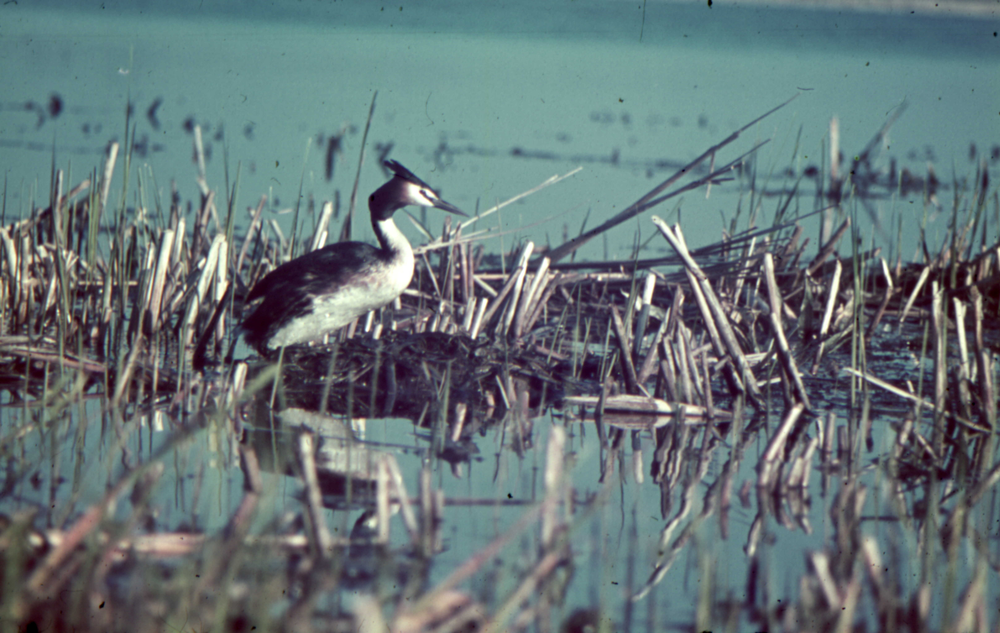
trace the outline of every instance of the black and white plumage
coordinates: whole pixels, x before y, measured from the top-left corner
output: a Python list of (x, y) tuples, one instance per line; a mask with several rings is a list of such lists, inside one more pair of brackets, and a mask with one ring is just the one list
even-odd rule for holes
[(241, 325), (245, 340), (263, 355), (272, 350), (317, 339), (347, 324), (370, 311), (392, 302), (409, 284), (413, 274), (414, 258), (411, 246), (392, 219), (394, 212), (408, 205), (432, 207), (465, 216), (461, 210), (441, 199), (433, 189), (396, 161), (388, 160), (383, 164), (394, 173), (394, 177), (373, 193), (368, 201), (372, 224), (379, 246), (358, 242), (335, 243), (297, 258), (276, 268), (254, 286), (247, 297), (247, 304), (261, 300)]

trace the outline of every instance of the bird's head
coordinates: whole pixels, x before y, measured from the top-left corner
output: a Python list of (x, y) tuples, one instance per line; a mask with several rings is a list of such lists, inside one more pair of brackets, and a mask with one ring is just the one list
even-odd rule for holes
[(441, 199), (437, 193), (429, 186), (396, 161), (389, 160), (384, 163), (394, 174), (393, 178), (370, 195), (368, 203), (372, 216), (378, 220), (388, 219), (397, 210), (409, 205), (432, 207), (466, 217), (469, 216), (455, 206)]

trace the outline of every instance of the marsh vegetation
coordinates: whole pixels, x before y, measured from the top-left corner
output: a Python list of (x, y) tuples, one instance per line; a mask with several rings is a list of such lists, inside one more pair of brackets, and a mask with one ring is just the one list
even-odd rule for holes
[[(522, 241), (506, 252), (486, 253), (491, 216), (541, 187), (565, 186), (565, 173), (434, 234), (413, 218), (423, 237), (414, 282), (400, 300), (314, 345), (290, 347), (263, 358), (233, 352), (246, 291), (273, 267), (330, 240), (336, 205), (296, 206), (289, 234), (265, 214), (266, 198), (249, 209), (239, 205), (240, 167), (216, 190), (199, 171), (200, 199), (165, 195), (148, 168), (132, 165), (133, 137), (109, 146), (103, 165), (78, 183), (54, 167), (50, 193), (21, 210), (4, 207), (0, 241), (0, 378), (3, 387), (2, 618), (6, 630), (458, 631), (547, 630), (987, 631), (998, 628), (997, 322), (1000, 309), (1000, 202), (987, 159), (950, 181), (879, 166), (884, 129), (846, 165), (831, 133), (830, 163), (783, 174), (781, 187), (759, 172), (742, 134), (770, 112), (710, 148), (609, 221), (553, 247)], [(681, 227), (649, 214), (684, 194), (725, 186), (745, 192), (721, 242), (689, 250)], [(950, 213), (950, 233), (940, 244), (920, 243), (918, 261), (903, 261), (901, 244), (887, 257), (874, 239), (904, 221), (902, 209), (866, 234), (874, 201), (917, 196), (921, 212)], [(634, 219), (653, 223), (672, 254), (654, 258), (639, 243), (631, 260), (575, 262), (574, 250), (612, 227)], [(473, 476), (466, 497), (445, 494), (445, 478)], [(794, 564), (782, 550), (793, 532), (809, 537)], [(357, 212), (349, 202), (338, 235), (349, 236)], [(519, 489), (510, 470), (536, 473)], [(608, 530), (625, 546), (607, 547)]]

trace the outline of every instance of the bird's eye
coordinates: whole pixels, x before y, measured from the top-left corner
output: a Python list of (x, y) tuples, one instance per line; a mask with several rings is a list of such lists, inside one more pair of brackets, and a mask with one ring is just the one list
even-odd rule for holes
[(369, 202), (372, 202), (374, 199), (374, 193), (371, 193), (369, 197)]

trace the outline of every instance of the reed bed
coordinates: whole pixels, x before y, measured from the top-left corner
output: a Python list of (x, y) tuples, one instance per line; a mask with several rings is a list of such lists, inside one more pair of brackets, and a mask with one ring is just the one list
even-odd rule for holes
[[(185, 208), (177, 195), (163, 201), (150, 171), (131, 165), (131, 139), (126, 133), (121, 189), (111, 181), (121, 148), (111, 144), (102, 167), (68, 190), (64, 173), (55, 170), (49, 199), (0, 229), (0, 380), (11, 405), (42, 412), (3, 428), (0, 444), (11, 461), (9, 483), (29, 472), (13, 458), (25, 437), (59, 423), (81, 402), (94, 399), (119, 433), (134, 420), (163, 412), (172, 426), (171, 440), (144, 459), (132, 459), (98, 502), (42, 529), (33, 511), (8, 517), (0, 537), (5, 564), (2, 607), (7, 623), (109, 630), (161, 629), (167, 614), (186, 612), (215, 629), (411, 631), (511, 630), (543, 625), (565, 598), (576, 522), (564, 448), (566, 431), (593, 422), (607, 452), (600, 480), (611, 478), (628, 438), (648, 437), (655, 447), (648, 474), (662, 492), (660, 547), (646, 581), (630, 591), (632, 601), (647, 600), (706, 523), (716, 518), (725, 537), (737, 471), (751, 442), (763, 442), (753, 480), (736, 493), (745, 504), (755, 489), (758, 511), (746, 535), (746, 599), (735, 602), (708, 589), (699, 598), (693, 622), (697, 629), (850, 630), (862, 616), (877, 630), (990, 630), (996, 597), (986, 589), (997, 568), (987, 508), (998, 491), (996, 325), (1000, 316), (1000, 199), (983, 160), (975, 176), (949, 184), (892, 170), (900, 196), (921, 182), (928, 209), (950, 190), (951, 230), (939, 249), (920, 243), (920, 261), (887, 260), (857, 229), (873, 187), (887, 178), (872, 165), (882, 129), (849, 170), (840, 164), (834, 125), (830, 164), (819, 177), (812, 214), (821, 217), (818, 248), (809, 251), (802, 221), (786, 215), (799, 187), (776, 195), (773, 225), (756, 227), (762, 205), (755, 174), (746, 168), (760, 143), (724, 162), (721, 157), (747, 130), (779, 106), (707, 150), (609, 221), (549, 250), (526, 241), (498, 256), (485, 254), (483, 220), (514, 201), (574, 174), (559, 176), (433, 235), (424, 226), (415, 282), (397, 302), (345, 328), (330, 340), (279, 351), (268, 359), (231, 359), (246, 290), (276, 265), (327, 242), (335, 205), (324, 203), (310, 230), (298, 208), (289, 237), (265, 219), (266, 199), (239, 213), (239, 169), (220, 197), (206, 180), (199, 132), (194, 133), (201, 197)], [(337, 418), (407, 417), (430, 433), (433, 458), (467, 463), (479, 435), (499, 429), (518, 453), (531, 449), (535, 418), (552, 409), (565, 421), (548, 429), (544, 494), (511, 529), (435, 585), (428, 580), (447, 503), (426, 467), (419, 482), (405, 482), (391, 454), (371, 454), (346, 476), (317, 445), (360, 451), (352, 430), (317, 431), (319, 421), (293, 422), (290, 411)], [(222, 429), (247, 483), (238, 507), (219, 534), (143, 531), (144, 514), (173, 449), (204, 429)], [(707, 247), (689, 249), (681, 226), (649, 218), (673, 255), (612, 262), (568, 261), (581, 244), (682, 194), (735, 180), (750, 190), (751, 226)], [(872, 401), (882, 397), (905, 403), (905, 413), (888, 421), (895, 439), (875, 465), (886, 475), (893, 521), (913, 528), (921, 576), (915, 584), (885, 573), (884, 553), (863, 526), (866, 497), (864, 446), (872, 444)], [(819, 471), (824, 492), (836, 484), (829, 542), (811, 553), (797, 593), (774, 604), (761, 550), (768, 522), (808, 531), (809, 483)], [(533, 525), (537, 544), (513, 591), (488, 605), (462, 585)], [(263, 493), (261, 468), (295, 476), (303, 491), (300, 524), (256, 532), (250, 526)], [(894, 329), (921, 364), (909, 374), (874, 375), (872, 346)], [(345, 506), (368, 509), (351, 536), (332, 534), (323, 513), (329, 471), (336, 470)], [(932, 611), (936, 554), (954, 571), (962, 548), (978, 555), (962, 589)], [(249, 434), (282, 425), (295, 436), (284, 460), (251, 439)], [(408, 581), (367, 584), (349, 606), (330, 598), (361, 574)], [(574, 612), (563, 630), (612, 629), (606, 613)], [(403, 515), (407, 546), (392, 552), (388, 530), (393, 509)], [(132, 573), (150, 582), (131, 592), (114, 591), (114, 575)], [(359, 573), (352, 551), (375, 554), (379, 569)], [(113, 507), (130, 490), (132, 514), (112, 522)], [(841, 415), (819, 403), (833, 388), (845, 406)], [(725, 444), (730, 455), (721, 468), (711, 466)], [(284, 604), (280, 619), (266, 605)]]

